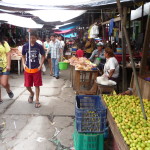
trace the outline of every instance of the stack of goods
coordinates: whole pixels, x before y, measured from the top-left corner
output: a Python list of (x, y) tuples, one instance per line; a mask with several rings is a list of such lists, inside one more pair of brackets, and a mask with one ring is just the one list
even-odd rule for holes
[(89, 71), (97, 69), (96, 68), (96, 64), (93, 64), (91, 61), (84, 57), (76, 58), (78, 57), (73, 56), (73, 57), (69, 59), (70, 65), (75, 66), (75, 70), (80, 70)]
[(123, 137), (125, 142), (129, 146), (130, 150), (150, 150), (150, 101), (147, 99), (143, 99), (145, 110), (147, 116), (147, 120), (144, 119), (143, 116), (140, 104), (140, 102), (139, 98), (135, 96), (121, 95), (112, 95), (114, 96), (103, 95), (105, 101), (107, 106), (119, 129), (119, 130)]
[(22, 55), (22, 46), (18, 46), (20, 47), (12, 48), (11, 49), (11, 56), (14, 57), (21, 57)]
[(96, 150), (100, 149), (103, 150), (104, 141), (104, 137), (103, 135), (104, 131), (106, 128), (106, 109), (103, 105), (101, 101), (99, 96), (91, 96), (83, 95), (79, 95), (77, 96), (76, 97), (76, 101), (75, 116), (76, 122), (75, 122), (74, 141), (75, 149), (78, 150)]

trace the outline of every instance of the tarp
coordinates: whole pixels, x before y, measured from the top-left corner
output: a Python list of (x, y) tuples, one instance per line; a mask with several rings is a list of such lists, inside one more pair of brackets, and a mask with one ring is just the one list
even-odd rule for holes
[(82, 23), (80, 22), (76, 22), (68, 25), (62, 26), (58, 29), (62, 31), (76, 28), (77, 27)]
[(27, 28), (41, 28), (44, 26), (40, 24), (38, 24), (31, 19), (32, 18), (27, 18), (14, 15), (2, 13), (1, 15), (0, 13), (0, 20), (6, 21), (7, 24), (9, 24), (20, 27)]
[(75, 22), (68, 22), (70, 23), (66, 23), (61, 25), (56, 25), (55, 30), (60, 28), (61, 27), (72, 24), (73, 23)]
[(74, 30), (75, 29), (68, 29), (70, 30), (58, 31), (54, 31), (54, 33), (59, 34), (65, 34), (70, 32)]
[(87, 11), (85, 10), (35, 10), (33, 11), (27, 11), (27, 13), (29, 13), (33, 15), (38, 17), (45, 22), (54, 22), (58, 21), (63, 22), (70, 20), (79, 16), (85, 13)]
[[(40, 9), (38, 10), (47, 9), (54, 9), (59, 8), (59, 11), (61, 8), (72, 7), (93, 7), (107, 5), (111, 4), (115, 4), (116, 2), (116, 0), (53, 0), (55, 1), (49, 0), (50, 1), (46, 0), (3, 0), (1, 1), (0, 2), (0, 6), (10, 7), (15, 8), (30, 9)], [(121, 2), (131, 2), (135, 0), (133, 0), (121, 0)]]
[[(131, 13), (131, 20), (134, 20), (139, 18), (142, 17), (142, 6), (136, 9), (137, 10), (132, 10)], [(143, 15), (145, 16), (149, 14), (150, 14), (150, 2), (145, 4), (144, 5), (144, 10), (143, 13), (144, 11)]]
[(62, 36), (66, 38), (70, 38), (77, 37), (77, 33), (71, 33), (69, 34), (62, 34)]

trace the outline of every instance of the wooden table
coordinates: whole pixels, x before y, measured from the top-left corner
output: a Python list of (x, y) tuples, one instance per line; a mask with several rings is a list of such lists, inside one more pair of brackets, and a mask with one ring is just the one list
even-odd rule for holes
[[(97, 91), (97, 85), (95, 81), (98, 75), (98, 70), (88, 71), (78, 70), (74, 70), (73, 81), (74, 79), (73, 83), (73, 87), (75, 91), (76, 89), (76, 94), (91, 95), (96, 95)], [(93, 86), (89, 89), (91, 90), (87, 90), (81, 89), (81, 85), (82, 86), (90, 87), (91, 84)], [(86, 80), (87, 74), (89, 74), (89, 78), (87, 79)]]
[(20, 56), (14, 56), (16, 57), (12, 56), (11, 59), (13, 61), (17, 61), (18, 63), (18, 75), (20, 75), (20, 74), (23, 69), (21, 63), (22, 57)]
[(111, 130), (116, 142), (118, 146), (119, 150), (129, 150), (129, 147), (124, 140), (123, 136), (122, 135), (119, 130), (119, 128), (118, 128), (116, 123), (114, 119), (111, 114), (111, 113), (107, 107), (107, 106), (102, 96), (101, 95), (101, 99), (103, 103), (107, 109), (107, 117), (109, 124)]

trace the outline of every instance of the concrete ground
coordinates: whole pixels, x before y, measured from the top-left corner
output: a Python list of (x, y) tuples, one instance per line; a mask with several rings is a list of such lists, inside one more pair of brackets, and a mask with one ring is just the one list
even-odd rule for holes
[(42, 107), (38, 109), (34, 107), (36, 105), (27, 103), (28, 98), (29, 94), (25, 88), (23, 82), (23, 75), (18, 76), (17, 74), (12, 74), (10, 78), (10, 83), (12, 91), (14, 92), (15, 96), (11, 101), (9, 98), (4, 89), (2, 89), (2, 98), (4, 101), (0, 106), (0, 150), (68, 150), (72, 149), (73, 145), (72, 136), (73, 132), (74, 110), (75, 94), (71, 87), (71, 84), (69, 80), (69, 70), (65, 71), (61, 71), (60, 79), (58, 80), (52, 77), (50, 77), (48, 71), (43, 77), (43, 85), (41, 88), (40, 100), (42, 105)]

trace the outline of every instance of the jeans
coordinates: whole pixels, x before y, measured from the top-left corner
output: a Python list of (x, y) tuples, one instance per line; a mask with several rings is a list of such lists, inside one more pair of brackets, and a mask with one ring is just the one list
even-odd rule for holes
[(59, 76), (59, 60), (56, 58), (52, 58), (52, 67), (54, 76), (57, 77)]

